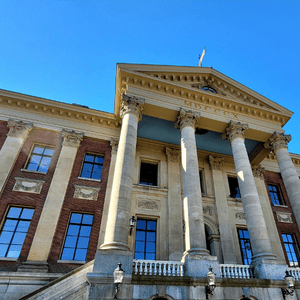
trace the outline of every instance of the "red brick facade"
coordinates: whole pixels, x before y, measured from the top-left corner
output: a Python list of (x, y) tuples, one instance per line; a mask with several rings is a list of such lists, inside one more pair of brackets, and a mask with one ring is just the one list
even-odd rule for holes
[[(284, 205), (277, 206), (272, 204), (271, 198), (270, 197), (270, 193), (269, 196), (270, 202), (272, 209), (274, 217), (279, 234), (283, 249), (285, 249), (282, 238), (281, 233), (286, 233), (293, 234), (297, 241), (298, 246), (299, 245), (300, 239), (300, 235), (298, 227), (292, 211), (292, 210), (286, 190), (282, 179), (280, 173), (276, 173), (267, 171), (265, 173), (265, 181), (266, 187), (269, 193), (268, 184), (274, 184), (279, 186), (281, 191), (281, 195), (282, 195), (284, 201)], [(276, 212), (282, 212), (291, 213), (291, 215), (293, 223), (287, 223), (279, 222), (276, 215)], [(284, 251), (286, 257), (286, 261), (288, 264), (288, 259), (285, 251)]]

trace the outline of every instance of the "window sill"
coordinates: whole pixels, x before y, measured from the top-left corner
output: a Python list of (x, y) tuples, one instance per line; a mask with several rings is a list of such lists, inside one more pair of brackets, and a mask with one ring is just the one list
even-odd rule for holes
[(68, 260), (57, 260), (57, 263), (61, 263), (76, 264), (85, 264), (86, 262), (87, 261), (82, 261)]
[(101, 182), (101, 178), (100, 180), (96, 179), (89, 178), (79, 177), (78, 178), (78, 179), (83, 180), (92, 181), (97, 182)]
[(17, 261), (18, 259), (19, 258), (13, 257), (0, 257), (0, 261)]
[(44, 175), (48, 173), (46, 172), (36, 171), (24, 169), (21, 169), (22, 172), (34, 173), (39, 174), (44, 174)]
[(287, 208), (289, 207), (286, 205), (281, 205), (273, 204), (274, 207), (278, 207)]
[(156, 188), (157, 189), (162, 188), (160, 186), (152, 185), (140, 184), (136, 184), (141, 187), (145, 187), (149, 188), (150, 187), (151, 188)]

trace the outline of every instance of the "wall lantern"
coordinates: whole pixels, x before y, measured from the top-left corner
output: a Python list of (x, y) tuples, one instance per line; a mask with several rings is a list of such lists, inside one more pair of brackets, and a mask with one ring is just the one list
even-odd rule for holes
[(114, 299), (118, 299), (117, 296), (118, 293), (122, 284), (124, 274), (124, 270), (121, 268), (122, 264), (120, 263), (118, 263), (118, 265), (116, 269), (115, 269), (113, 273), (114, 279)]
[(294, 292), (294, 290), (295, 280), (293, 276), (289, 274), (289, 273), (288, 269), (286, 272), (286, 276), (284, 278), (288, 287), (286, 288), (281, 288), (284, 300), (286, 299), (286, 295), (290, 295), (293, 296)]
[(213, 295), (213, 291), (215, 290), (216, 286), (215, 281), (215, 277), (216, 275), (213, 271), (212, 273), (212, 269), (210, 266), (209, 271), (206, 276), (207, 278), (208, 284), (209, 285), (205, 286), (206, 295), (206, 299), (209, 299), (209, 295)]
[(132, 216), (130, 220), (130, 237), (132, 233), (132, 231), (133, 229), (137, 220), (135, 217), (136, 216)]

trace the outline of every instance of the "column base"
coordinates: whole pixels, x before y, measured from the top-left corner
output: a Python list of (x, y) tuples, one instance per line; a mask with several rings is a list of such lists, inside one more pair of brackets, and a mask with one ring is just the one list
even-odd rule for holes
[(202, 257), (203, 256), (210, 256), (210, 254), (209, 250), (208, 250), (204, 248), (192, 248), (188, 250), (183, 253), (183, 256), (190, 255), (198, 255)]
[(130, 249), (128, 245), (124, 243), (117, 242), (113, 242), (111, 243), (105, 243), (100, 246), (100, 249), (103, 250), (116, 250), (129, 251)]
[(181, 261), (184, 263), (184, 272), (185, 276), (196, 277), (206, 277), (207, 273), (209, 272), (209, 268), (211, 267), (216, 275), (216, 277), (221, 277), (219, 263), (216, 256), (203, 255), (188, 253), (185, 252), (183, 257)]
[(18, 268), (17, 271), (20, 272), (40, 273), (48, 273), (48, 263), (43, 261), (25, 261), (27, 262), (23, 262)]
[(259, 264), (254, 265), (254, 274), (255, 278), (262, 279), (271, 279), (284, 280), (285, 274), (286, 276), (285, 272), (288, 268), (288, 266), (284, 263), (281, 264), (277, 262), (269, 260), (265, 260), (267, 261), (263, 261)]
[(276, 258), (276, 257), (277, 256), (272, 253), (259, 253), (261, 254), (254, 255), (252, 258), (252, 265), (255, 265), (253, 266), (263, 263), (268, 263), (273, 264), (273, 263), (277, 264), (279, 263)]

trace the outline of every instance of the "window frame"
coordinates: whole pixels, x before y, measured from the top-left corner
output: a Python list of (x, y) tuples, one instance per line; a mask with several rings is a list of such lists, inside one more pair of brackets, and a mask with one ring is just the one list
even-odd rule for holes
[[(249, 232), (247, 228), (242, 227), (238, 227), (237, 230), (238, 240), (240, 248), (241, 258), (242, 258), (242, 262), (244, 265), (250, 265), (252, 261), (253, 257), (253, 254), (251, 246), (250, 235), (248, 240), (248, 238), (241, 238), (239, 232), (242, 231), (247, 231), (249, 236)], [(248, 257), (248, 255), (244, 256), (243, 250), (244, 248), (242, 246), (241, 240), (249, 241), (249, 245), (250, 249), (245, 248), (247, 249), (245, 250), (250, 250), (251, 254), (251, 257)], [(246, 260), (249, 263), (247, 264), (245, 263)], [(243, 235), (244, 237), (244, 234)]]
[(199, 169), (200, 186), (201, 190), (201, 194), (206, 194), (206, 189), (205, 180), (204, 169)]
[[(78, 179), (88, 180), (93, 181), (101, 182), (102, 175), (103, 171), (104, 162), (105, 158), (105, 156), (106, 155), (92, 152), (85, 152), (84, 155), (82, 162), (80, 171)], [(86, 177), (82, 177), (83, 170), (84, 166), (85, 160), (86, 155), (91, 155), (101, 157), (103, 158), (102, 168), (101, 172), (100, 179), (91, 178)], [(93, 163), (93, 169), (94, 167), (94, 161)], [(94, 172), (91, 172), (91, 176), (93, 173)], [(96, 165), (100, 165), (102, 164), (98, 164)]]
[[(30, 151), (23, 169), (21, 170), (23, 171), (30, 172), (34, 172), (42, 174), (46, 174), (51, 166), (52, 160), (55, 154), (55, 147), (56, 146), (47, 144), (39, 143), (33, 143), (33, 144)], [(51, 159), (47, 168), (46, 172), (37, 170), (29, 170), (28, 168), (31, 162), (31, 159), (34, 153), (33, 152), (36, 146), (44, 147), (45, 148), (47, 147), (52, 149), (53, 151), (53, 152), (52, 156), (46, 155), (40, 155), (43, 157), (50, 157)], [(43, 153), (45, 151), (44, 149)]]
[[(229, 197), (232, 198), (237, 199), (241, 199), (241, 195), (239, 186), (238, 182), (238, 178), (236, 176), (228, 175), (227, 174), (227, 178), (229, 190)], [(229, 178), (232, 178), (237, 180), (237, 184), (238, 192), (240, 192), (235, 195), (232, 195), (231, 190), (230, 182)], [(239, 197), (236, 196), (239, 195)]]
[[(159, 173), (160, 162), (155, 160), (151, 160), (141, 159), (140, 162), (139, 167), (139, 171), (138, 184), (142, 186), (155, 187), (159, 187), (160, 185), (159, 177), (160, 171)], [(156, 165), (157, 169), (156, 180), (156, 185), (152, 184), (145, 184), (141, 183), (141, 176), (142, 164), (145, 164)]]
[[(70, 213), (69, 218), (65, 232), (65, 234), (60, 253), (58, 262), (63, 263), (72, 262), (76, 263), (85, 262), (88, 254), (93, 227), (95, 214), (88, 212), (89, 213), (78, 211), (73, 211), (71, 212)], [(80, 228), (79, 227), (78, 233), (76, 237), (77, 238), (75, 248), (74, 248), (73, 259), (67, 259), (63, 259), (63, 253), (65, 248), (73, 248), (71, 247), (65, 247), (66, 242), (68, 235), (69, 228), (70, 224), (73, 225), (75, 224), (78, 225), (78, 223), (71, 223), (71, 219), (73, 214), (82, 214), (81, 223), (79, 224)], [(90, 233), (87, 248), (78, 248), (81, 249), (86, 249), (86, 253), (85, 260), (75, 260), (74, 258), (75, 258), (78, 242), (80, 235), (79, 236), (80, 233), (81, 225), (88, 226), (90, 226)], [(89, 215), (93, 216), (92, 224), (91, 225), (83, 224), (82, 223), (83, 215)]]
[[(291, 233), (281, 232), (281, 237), (282, 239), (284, 252), (286, 256), (287, 264), (290, 266), (288, 267), (293, 267), (298, 268), (300, 264), (300, 255), (298, 242), (294, 233)], [(299, 265), (291, 265), (296, 262), (295, 261), (291, 262), (289, 259), (289, 257), (288, 253), (286, 249), (286, 243), (284, 240), (283, 235), (290, 235), (293, 242), (293, 243), (288, 242), (287, 244), (290, 245), (292, 244), (294, 248), (294, 252), (297, 259), (297, 264)]]
[[(286, 206), (286, 204), (284, 200), (284, 198), (282, 194), (280, 184), (276, 183), (269, 183), (269, 182), (267, 183), (268, 189), (267, 187), (269, 198), (273, 206)], [(277, 192), (278, 200), (279, 204), (274, 203), (271, 195), (271, 190), (270, 192), (269, 186), (272, 186), (277, 188)], [(273, 194), (273, 191), (272, 192)]]

